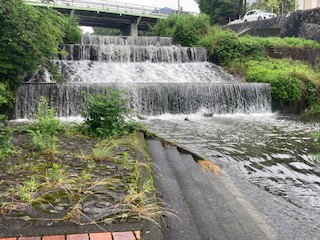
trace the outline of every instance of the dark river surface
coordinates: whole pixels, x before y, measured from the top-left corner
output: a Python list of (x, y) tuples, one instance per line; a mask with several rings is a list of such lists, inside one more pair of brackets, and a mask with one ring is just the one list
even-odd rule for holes
[(315, 140), (312, 133), (320, 130), (320, 124), (302, 122), (274, 114), (263, 114), (259, 115), (223, 115), (206, 118), (199, 115), (187, 115), (189, 121), (185, 121), (185, 115), (165, 115), (153, 117), (144, 122), (151, 131), (164, 138), (203, 156), (221, 166), (224, 171), (222, 179), (230, 181), (273, 230), (274, 234), (272, 238), (277, 239), (297, 239), (301, 240), (320, 239), (320, 162), (317, 162), (313, 154), (320, 150), (320, 146)]

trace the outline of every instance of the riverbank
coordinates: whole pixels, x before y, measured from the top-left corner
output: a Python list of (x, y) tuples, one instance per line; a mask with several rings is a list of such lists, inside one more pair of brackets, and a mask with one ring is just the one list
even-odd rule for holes
[(138, 231), (143, 236), (150, 232), (144, 239), (154, 236), (159, 215), (166, 215), (165, 208), (155, 198), (155, 190), (152, 184), (152, 176), (142, 135), (132, 134), (120, 139), (97, 139), (73, 133), (70, 128), (58, 135), (58, 146), (54, 155), (48, 155), (33, 148), (28, 124), (9, 124), (8, 128), (11, 129), (13, 150), (10, 155), (2, 155), (0, 167), (1, 168), (0, 195), (1, 204), (0, 211), (0, 237), (42, 236), (81, 233)]

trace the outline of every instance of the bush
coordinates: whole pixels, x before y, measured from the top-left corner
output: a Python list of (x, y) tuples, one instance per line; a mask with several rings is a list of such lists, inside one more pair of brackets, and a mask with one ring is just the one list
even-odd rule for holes
[(108, 87), (106, 90), (105, 94), (98, 94), (94, 96), (90, 94), (86, 93), (86, 103), (84, 107), (84, 111), (83, 115), (85, 118), (85, 122), (84, 124), (89, 134), (92, 135), (103, 137), (117, 136), (126, 135), (131, 132), (138, 128), (137, 123), (132, 120), (132, 110), (128, 108), (128, 103), (127, 99), (123, 96), (123, 92), (114, 88)]
[(231, 62), (244, 59), (244, 52), (238, 37), (234, 31), (228, 30), (225, 31), (218, 27), (212, 27), (208, 35), (199, 41), (199, 45), (206, 47), (209, 51), (209, 55), (212, 61), (216, 63), (228, 66)]
[(320, 74), (313, 70), (307, 65), (299, 62), (289, 61), (285, 59), (279, 60), (271, 59), (267, 59), (263, 61), (250, 60), (245, 63), (245, 74), (248, 80), (254, 82), (265, 82), (271, 84), (272, 94), (274, 98), (279, 100), (282, 103), (295, 102), (305, 99), (310, 106), (317, 101), (317, 92), (320, 86)]
[(56, 116), (55, 109), (49, 107), (47, 102), (45, 98), (41, 97), (41, 101), (40, 101), (37, 113), (35, 115), (37, 122), (33, 129), (29, 130), (32, 136), (32, 140), (33, 144), (38, 150), (43, 151), (49, 154), (53, 154), (56, 152), (58, 139), (57, 134), (61, 132), (62, 128), (59, 120)]
[(171, 15), (166, 19), (158, 21), (156, 25), (152, 29), (152, 33), (155, 35), (160, 36), (173, 37), (173, 42), (176, 44), (180, 44), (183, 46), (195, 46), (200, 39), (208, 33), (210, 27), (209, 18), (206, 14), (199, 14), (198, 16), (194, 16), (189, 14), (182, 14), (180, 15)]
[(270, 83), (273, 98), (279, 100), (281, 104), (292, 103), (302, 101), (314, 111), (317, 111), (318, 108), (316, 104), (319, 93), (320, 85), (320, 71), (314, 70), (307, 65), (300, 62), (287, 59), (278, 60), (272, 59), (267, 56), (266, 49), (274, 49), (274, 51), (280, 51), (284, 48), (320, 48), (318, 42), (296, 38), (280, 38), (274, 37), (264, 38), (248, 36), (238, 37), (233, 31), (227, 30), (225, 31), (218, 27), (213, 27), (208, 35), (198, 42), (202, 46), (207, 47), (209, 54), (209, 58), (216, 63), (227, 66), (230, 71), (245, 76), (248, 81), (255, 82), (261, 82)]

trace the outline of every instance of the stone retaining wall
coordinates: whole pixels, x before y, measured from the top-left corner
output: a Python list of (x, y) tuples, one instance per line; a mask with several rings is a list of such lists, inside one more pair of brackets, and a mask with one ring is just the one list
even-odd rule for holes
[(292, 13), (286, 14), (270, 19), (260, 21), (246, 22), (242, 23), (223, 26), (223, 29), (230, 29), (234, 31), (239, 33), (247, 29), (252, 28), (281, 28), (280, 37), (300, 37), (313, 40), (320, 42), (320, 8), (310, 9), (312, 10), (299, 11)]

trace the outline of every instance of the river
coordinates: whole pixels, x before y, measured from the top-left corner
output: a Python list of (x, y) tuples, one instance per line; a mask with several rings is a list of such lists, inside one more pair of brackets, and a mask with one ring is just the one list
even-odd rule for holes
[[(161, 136), (205, 157), (222, 167), (224, 173), (222, 177), (225, 181), (231, 181), (252, 205), (265, 219), (270, 226), (274, 228), (278, 239), (309, 239), (320, 239), (320, 162), (317, 162), (313, 154), (320, 150), (319, 146), (312, 133), (320, 130), (320, 125), (316, 123), (308, 123), (295, 120), (289, 117), (268, 113), (269, 114), (231, 115), (219, 115), (208, 118), (203, 117), (199, 114), (189, 115), (166, 115), (150, 117), (145, 123), (150, 130)], [(185, 120), (186, 116), (189, 121)]]

